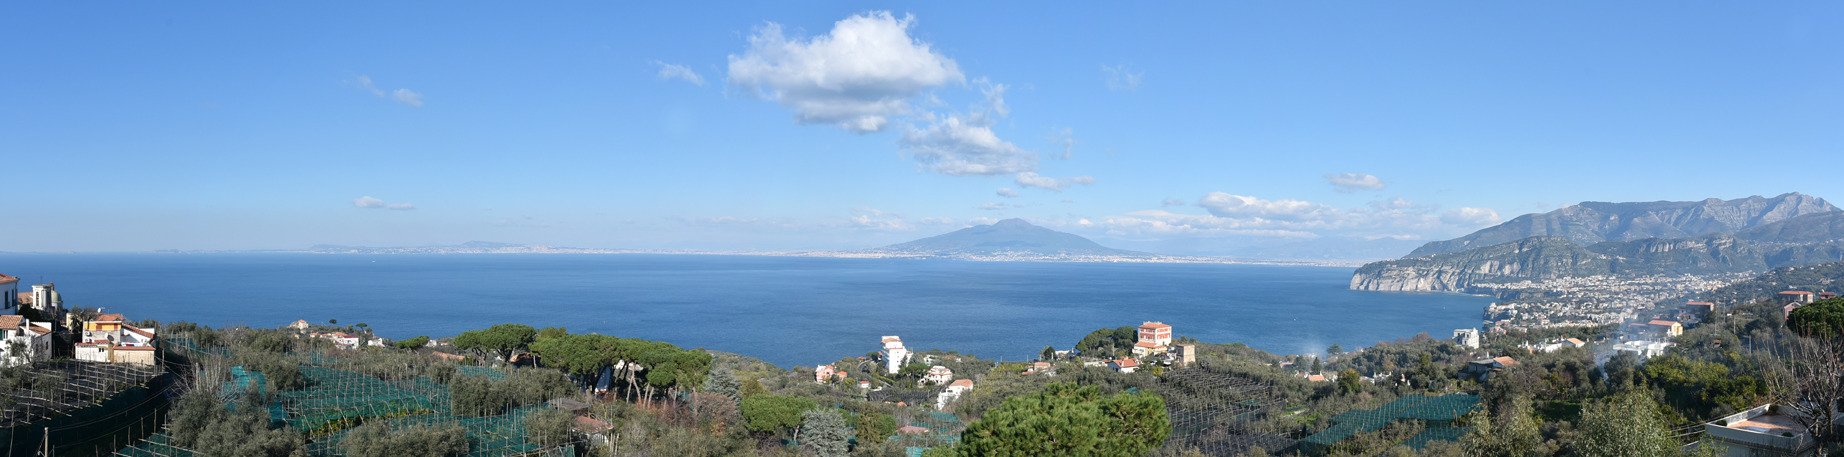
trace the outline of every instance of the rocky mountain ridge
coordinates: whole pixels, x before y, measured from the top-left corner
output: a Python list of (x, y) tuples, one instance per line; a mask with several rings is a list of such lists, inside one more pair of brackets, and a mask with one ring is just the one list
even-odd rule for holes
[[(1819, 198), (1793, 193), (1772, 198), (1752, 197), (1727, 201), (1712, 199), (1697, 202), (1585, 203), (1549, 213), (1527, 215), (1455, 240), (1431, 243), (1401, 259), (1370, 263), (1355, 271), (1349, 286), (1357, 290), (1390, 291), (1469, 291), (1473, 283), (1599, 275), (1654, 275), (1732, 273), (1844, 260), (1844, 212)], [(1554, 234), (1528, 236), (1501, 243), (1469, 247), (1514, 233), (1521, 233), (1531, 227), (1544, 227), (1539, 232)], [(1626, 239), (1636, 234), (1675, 234)]]

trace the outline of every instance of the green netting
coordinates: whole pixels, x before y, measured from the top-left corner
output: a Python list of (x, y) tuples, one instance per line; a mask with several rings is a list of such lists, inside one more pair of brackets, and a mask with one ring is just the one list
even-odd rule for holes
[[(299, 368), (307, 387), (297, 390), (275, 392), (268, 409), (277, 422), (301, 431), (308, 439), (308, 454), (318, 456), (340, 456), (339, 443), (353, 428), (366, 423), (384, 421), (394, 428), (417, 426), (458, 426), (467, 431), (471, 456), (527, 455), (532, 456), (574, 456), (574, 446), (552, 446), (527, 441), (524, 424), (527, 416), (546, 407), (539, 405), (521, 407), (500, 415), (484, 417), (459, 416), (452, 412), (450, 387), (424, 376), (404, 379), (387, 380), (352, 370), (353, 352), (317, 352), (300, 354), (305, 362)], [(117, 451), (118, 456), (190, 456), (190, 451), (170, 446), (166, 434), (157, 434)], [(229, 370), (230, 378), (216, 387), (222, 395), (232, 395), (253, 387), (261, 389), (268, 383), (262, 373), (235, 366)], [(175, 350), (199, 359), (227, 363), (235, 356), (222, 348), (201, 348), (185, 338), (174, 338), (168, 341)], [(458, 374), (499, 379), (506, 377), (506, 372), (488, 367), (465, 366), (458, 369)]]
[(1302, 447), (1311, 450), (1320, 451), (1355, 434), (1375, 431), (1397, 421), (1410, 420), (1425, 421), (1427, 425), (1423, 432), (1410, 439), (1412, 447), (1418, 448), (1432, 440), (1451, 440), (1465, 433), (1465, 428), (1453, 425), (1454, 421), (1472, 410), (1478, 404), (1478, 398), (1470, 394), (1451, 394), (1434, 397), (1419, 395), (1406, 396), (1373, 410), (1353, 410), (1331, 418), (1332, 426), (1301, 441)]

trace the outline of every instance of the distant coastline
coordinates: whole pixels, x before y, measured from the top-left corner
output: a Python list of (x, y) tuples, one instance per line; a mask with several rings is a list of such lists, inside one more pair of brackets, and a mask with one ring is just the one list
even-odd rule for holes
[[(1375, 259), (1327, 259), (1323, 260), (1249, 259), (1203, 256), (1139, 255), (1046, 255), (1026, 253), (968, 254), (943, 255), (861, 250), (708, 250), (588, 248), (529, 245), (460, 246), (403, 247), (319, 246), (303, 249), (243, 250), (189, 250), (167, 249), (146, 252), (165, 254), (259, 254), (380, 255), (470, 255), (525, 254), (628, 255), (683, 255), (884, 259), (931, 259), (985, 262), (1042, 262), (1260, 265), (1334, 267), (1355, 268)], [(14, 254), (72, 254), (68, 252), (20, 253)]]

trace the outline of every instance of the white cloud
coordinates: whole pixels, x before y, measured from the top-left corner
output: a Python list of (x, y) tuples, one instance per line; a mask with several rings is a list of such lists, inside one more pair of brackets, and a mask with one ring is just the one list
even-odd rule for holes
[(1072, 153), (1073, 148), (1077, 143), (1073, 136), (1073, 129), (1067, 127), (1053, 131), (1050, 140), (1051, 143), (1061, 148), (1061, 154), (1058, 158), (1066, 160), (1070, 158)]
[(964, 118), (960, 115), (931, 116), (926, 127), (909, 127), (900, 143), (901, 148), (912, 157), (933, 171), (950, 175), (992, 175), (1024, 172), (1036, 168), (1036, 155), (1000, 138), (992, 131), (990, 120), (979, 112)]
[(423, 96), (418, 92), (405, 88), (400, 88), (388, 91), (378, 86), (369, 75), (359, 75), (354, 78), (353, 84), (374, 96), (380, 98), (386, 98), (411, 107), (419, 108), (423, 106)]
[(1266, 200), (1254, 197), (1229, 194), (1222, 192), (1211, 192), (1197, 203), (1216, 217), (1231, 218), (1255, 218), (1290, 221), (1310, 221), (1336, 215), (1337, 210), (1324, 205), (1301, 200), (1286, 199)]
[(403, 202), (391, 203), (385, 201), (371, 196), (362, 196), (352, 201), (354, 207), (369, 209), (410, 210), (416, 209), (413, 204)]
[(854, 15), (838, 21), (828, 35), (806, 38), (786, 36), (778, 23), (767, 23), (749, 38), (750, 48), (742, 54), (728, 56), (728, 81), (793, 109), (799, 122), (836, 125), (855, 132), (881, 131), (892, 117), (908, 113), (910, 99), (930, 88), (966, 80), (955, 62), (908, 35), (913, 16), (897, 18), (885, 11)]
[(386, 204), (383, 200), (368, 196), (362, 196), (353, 201), (354, 206), (361, 208), (382, 208), (386, 206)]
[(992, 211), (993, 210), (1002, 210), (1022, 207), (1019, 205), (1015, 205), (1003, 202), (992, 202), (981, 205), (976, 209)]
[(418, 108), (423, 107), (423, 99), (420, 93), (407, 89), (401, 88), (393, 91), (392, 96), (394, 100), (405, 105)]
[(1387, 186), (1380, 178), (1369, 174), (1348, 172), (1325, 175), (1325, 180), (1340, 192), (1354, 192), (1362, 190), (1379, 190)]
[(882, 211), (872, 208), (858, 208), (853, 210), (853, 214), (848, 219), (851, 225), (859, 228), (875, 230), (900, 231), (906, 231), (913, 228), (901, 215)]
[(1019, 194), (1016, 190), (1009, 188), (1000, 188), (996, 190), (996, 195), (1007, 198), (1015, 198), (1019, 196)]
[(657, 77), (662, 80), (681, 80), (697, 86), (703, 86), (705, 82), (704, 78), (695, 71), (689, 67), (684, 65), (667, 63), (656, 60), (652, 62), (658, 67)]
[(1123, 64), (1115, 66), (1102, 65), (1101, 69), (1108, 89), (1114, 91), (1136, 91), (1143, 81), (1144, 72)]
[(1161, 207), (1167, 207), (1182, 206), (1186, 204), (1186, 200), (1175, 198), (1166, 198), (1161, 201)]
[(1059, 191), (1074, 185), (1089, 185), (1095, 182), (1094, 178), (1090, 176), (1078, 176), (1066, 178), (1054, 178), (1040, 175), (1034, 172), (1020, 172), (1014, 180), (1019, 186)]
[(1442, 221), (1452, 225), (1479, 227), (1495, 224), (1501, 221), (1500, 215), (1494, 210), (1488, 208), (1463, 207), (1443, 213), (1441, 217)]

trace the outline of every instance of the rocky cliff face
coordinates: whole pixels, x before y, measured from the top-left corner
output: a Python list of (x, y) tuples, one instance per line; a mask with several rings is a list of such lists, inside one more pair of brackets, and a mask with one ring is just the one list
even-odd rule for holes
[(1428, 243), (1412, 252), (1411, 257), (1449, 253), (1496, 245), (1535, 236), (1560, 237), (1582, 245), (1611, 241), (1631, 241), (1649, 238), (1689, 238), (1720, 233), (1731, 233), (1812, 214), (1839, 212), (1838, 208), (1819, 198), (1797, 193), (1789, 193), (1770, 198), (1757, 196), (1731, 200), (1709, 199), (1691, 202), (1641, 202), (1627, 203), (1585, 202), (1547, 213), (1523, 215), (1504, 223), (1452, 240)]
[[(1600, 275), (1698, 274), (1755, 271), (1778, 267), (1844, 260), (1844, 213), (1817, 198), (1789, 193), (1772, 199), (1759, 198), (1630, 204), (1586, 203), (1543, 215), (1527, 215), (1454, 241), (1431, 243), (1417, 253), (1465, 247), (1457, 251), (1414, 254), (1401, 259), (1368, 264), (1356, 271), (1350, 283), (1351, 289), (1379, 291), (1465, 291), (1479, 282)], [(1526, 229), (1539, 232), (1564, 234), (1527, 237), (1485, 246), (1472, 245)], [(1619, 239), (1651, 233), (1675, 233), (1683, 235)], [(1809, 212), (1828, 208), (1828, 212)]]

